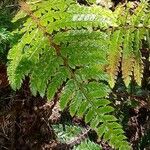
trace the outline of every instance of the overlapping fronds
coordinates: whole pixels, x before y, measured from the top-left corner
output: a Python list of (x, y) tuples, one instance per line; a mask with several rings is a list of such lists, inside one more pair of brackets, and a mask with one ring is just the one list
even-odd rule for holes
[[(145, 35), (145, 30), (148, 30), (148, 20), (144, 19), (148, 12), (144, 12), (143, 16), (134, 13), (124, 16), (121, 15), (117, 12), (122, 12), (120, 8), (125, 9), (122, 6), (114, 12), (100, 6), (81, 6), (73, 0), (45, 0), (34, 4), (31, 8), (25, 2), (20, 4), (22, 9), (13, 21), (24, 20), (24, 23), (16, 30), (20, 32), (21, 37), (18, 44), (14, 45), (8, 56), (9, 61), (8, 68), (9, 81), (13, 89), (19, 89), (25, 76), (29, 76), (30, 80), (30, 88), (34, 96), (39, 93), (42, 97), (46, 95), (49, 100), (53, 99), (58, 90), (61, 91), (60, 96), (60, 105), (62, 109), (68, 107), (72, 116), (77, 115), (85, 118), (85, 122), (89, 124), (91, 128), (97, 131), (98, 135), (108, 141), (115, 149), (126, 150), (130, 149), (122, 128), (117, 121), (116, 117), (112, 114), (114, 109), (110, 106), (110, 102), (108, 99), (108, 95), (110, 91), (109, 87), (103, 81), (109, 81), (111, 87), (115, 86), (115, 80), (119, 70), (119, 65), (121, 64), (124, 81), (127, 86), (129, 85), (131, 79), (130, 77), (133, 73), (137, 83), (140, 84), (141, 82), (143, 68), (140, 50), (141, 41)], [(136, 13), (147, 7), (146, 2), (139, 5), (135, 11)], [(123, 18), (128, 18), (130, 22), (125, 22)], [(107, 66), (107, 74), (105, 71)], [(143, 26), (141, 28), (141, 22)]]
[[(118, 6), (114, 13), (115, 16), (118, 20), (118, 24), (119, 28), (118, 31), (112, 31), (112, 38), (110, 38), (110, 42), (108, 60), (109, 60), (108, 73), (110, 77), (109, 82), (111, 87), (114, 87), (117, 76), (119, 71), (121, 71), (117, 68), (120, 67), (122, 72), (122, 76), (125, 84), (128, 88), (128, 86), (131, 81), (131, 76), (134, 76), (134, 79), (138, 85), (141, 85), (142, 78), (143, 72), (143, 65), (141, 51), (141, 44), (142, 40), (146, 37), (146, 33), (149, 29), (149, 17), (150, 13), (147, 8), (148, 8), (148, 2), (144, 1), (135, 6), (134, 7), (135, 4), (131, 2), (127, 4), (126, 9), (122, 6)], [(121, 62), (120, 64), (120, 60), (121, 58)], [(118, 36), (121, 35), (120, 37)], [(121, 68), (120, 66), (121, 63)]]

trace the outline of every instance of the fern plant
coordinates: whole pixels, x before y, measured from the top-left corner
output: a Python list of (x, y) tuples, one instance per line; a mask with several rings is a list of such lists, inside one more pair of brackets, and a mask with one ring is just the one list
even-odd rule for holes
[[(147, 41), (146, 34), (149, 30), (150, 25), (149, 27), (150, 21), (149, 23), (150, 17), (150, 13), (148, 10), (148, 2), (144, 1), (140, 3), (139, 2), (138, 6), (134, 6), (134, 3), (128, 3), (126, 7), (128, 7), (126, 9), (121, 6), (120, 6), (115, 10), (115, 14), (118, 19), (118, 24), (121, 28), (112, 32), (109, 49), (110, 53), (108, 59), (110, 61), (108, 69), (110, 79), (109, 80), (110, 86), (114, 88), (115, 80), (119, 71), (120, 64), (121, 64), (121, 68), (123, 79), (125, 83), (125, 84), (128, 88), (128, 86), (131, 80), (131, 76), (134, 76), (134, 79), (138, 85), (141, 85), (142, 78), (143, 72), (143, 66), (142, 55), (140, 50), (142, 47), (142, 40), (146, 39)], [(133, 11), (131, 14), (131, 10)]]
[[(122, 128), (113, 114), (114, 109), (110, 104), (108, 97), (111, 89), (109, 88), (114, 86), (118, 71), (120, 62), (124, 81), (127, 86), (130, 84), (132, 72), (137, 83), (141, 85), (142, 71), (143, 73), (142, 59), (140, 51), (141, 42), (145, 37), (147, 30), (149, 30), (149, 17), (150, 15), (147, 9), (148, 4), (145, 0), (139, 4), (132, 14), (130, 12), (132, 8), (131, 4), (125, 7), (120, 5), (114, 12), (106, 8), (94, 5), (90, 6), (81, 6), (74, 0), (45, 0), (34, 3), (30, 3), (30, 5), (24, 2), (20, 2), (21, 9), (12, 22), (16, 22), (22, 18), (27, 18), (14, 33), (18, 33), (22, 36), (18, 43), (13, 46), (9, 53), (8, 58), (10, 60), (8, 64), (8, 70), (9, 80), (12, 87), (15, 90), (19, 89), (25, 76), (30, 76), (30, 88), (33, 95), (37, 95), (38, 93), (43, 97), (46, 95), (49, 100), (53, 100), (55, 94), (57, 93), (58, 89), (62, 89), (60, 97), (60, 105), (62, 109), (69, 107), (69, 111), (72, 116), (76, 115), (84, 118), (86, 123), (88, 123), (97, 133), (101, 137), (110, 142), (110, 145), (116, 149), (125, 150), (131, 149), (131, 148), (127, 141)], [(108, 81), (110, 85), (105, 84), (105, 81)]]
[(97, 144), (91, 141), (90, 140), (87, 135), (87, 134), (89, 131), (89, 129), (86, 129), (86, 130), (81, 127), (77, 126), (74, 126), (70, 125), (70, 124), (65, 126), (65, 132), (63, 129), (62, 125), (58, 124), (60, 125), (53, 125), (53, 127), (58, 139), (63, 143), (65, 142), (66, 143), (71, 147), (73, 147), (73, 150), (101, 150), (100, 146)]
[(13, 39), (11, 34), (8, 30), (7, 32), (7, 29), (0, 26), (0, 62), (7, 61), (5, 60), (6, 58), (7, 50), (7, 46), (11, 41)]
[(11, 44), (14, 40), (13, 36), (11, 32), (13, 28), (13, 25), (11, 21), (14, 10), (15, 9), (8, 9), (7, 5), (8, 5), (12, 2), (4, 0), (6, 1), (0, 1), (0, 63), (6, 63), (7, 61), (7, 55), (9, 48), (10, 50)]

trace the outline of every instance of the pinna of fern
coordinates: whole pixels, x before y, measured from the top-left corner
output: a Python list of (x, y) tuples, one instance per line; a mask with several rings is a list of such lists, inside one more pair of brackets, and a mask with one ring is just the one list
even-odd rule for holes
[[(129, 2), (126, 9), (122, 6), (118, 6), (114, 12), (114, 14), (118, 20), (118, 24), (120, 27), (118, 30), (114, 29), (111, 33), (111, 35), (109, 47), (109, 52), (108, 59), (110, 63), (109, 64), (107, 70), (108, 70), (109, 78), (109, 83), (111, 87), (114, 87), (117, 77), (119, 70), (120, 64), (121, 66), (122, 76), (125, 84), (128, 88), (128, 86), (131, 81), (131, 77), (134, 76), (134, 79), (138, 85), (141, 85), (143, 74), (143, 64), (141, 51), (140, 51), (142, 47), (142, 40), (146, 38), (146, 32), (150, 30), (149, 27), (150, 13), (148, 10), (148, 3), (147, 1), (143, 1), (137, 5), (135, 9), (133, 9), (134, 3), (130, 2), (130, 4)], [(131, 10), (133, 11), (131, 14)]]
[[(65, 0), (61, 1), (51, 0), (45, 0), (30, 7), (25, 3), (21, 3), (21, 12), (13, 19), (15, 21), (28, 15), (28, 17), (24, 24), (14, 32), (19, 32), (22, 36), (18, 43), (10, 50), (8, 57), (10, 61), (8, 65), (8, 72), (10, 84), (14, 90), (19, 89), (25, 76), (30, 76), (30, 88), (33, 95), (37, 95), (39, 93), (42, 97), (46, 95), (49, 100), (52, 100), (59, 89), (62, 89), (60, 97), (60, 105), (62, 109), (69, 107), (69, 110), (72, 116), (76, 115), (79, 116), (84, 117), (86, 123), (87, 123), (96, 131), (98, 135), (106, 140), (116, 149), (123, 150), (127, 150), (131, 148), (127, 141), (122, 128), (113, 114), (114, 109), (110, 106), (110, 102), (108, 96), (110, 89), (103, 81), (109, 81), (112, 88), (114, 86), (116, 77), (118, 72), (118, 67), (121, 60), (124, 81), (127, 86), (130, 82), (130, 76), (134, 71), (134, 77), (138, 84), (141, 82), (142, 68), (141, 54), (139, 50), (141, 45), (141, 40), (144, 39), (147, 22), (143, 17), (147, 16), (146, 11), (142, 16), (139, 14), (125, 15), (119, 15), (120, 8), (113, 12), (111, 10), (94, 5), (90, 7), (82, 6), (78, 5), (74, 0)], [(135, 12), (141, 11), (141, 4), (143, 9), (146, 9), (146, 3), (140, 3)], [(104, 70), (104, 66), (108, 65), (108, 74)], [(128, 17), (129, 22), (124, 22), (124, 17)], [(143, 24), (143, 27), (139, 26), (139, 22)], [(126, 33), (124, 29), (127, 29)]]

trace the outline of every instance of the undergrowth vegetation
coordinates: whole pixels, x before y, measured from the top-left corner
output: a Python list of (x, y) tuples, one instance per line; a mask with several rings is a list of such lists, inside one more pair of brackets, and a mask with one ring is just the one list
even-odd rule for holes
[[(143, 51), (148, 51), (150, 47), (150, 14), (148, 1), (144, 0), (136, 3), (130, 2), (119, 4), (116, 7), (112, 6), (108, 7), (96, 4), (95, 0), (88, 0), (84, 6), (73, 0), (45, 0), (43, 1), (31, 1), (19, 3), (20, 9), (12, 20), (13, 28), (11, 32), (0, 26), (0, 42), (1, 46), (0, 53), (4, 53), (8, 41), (12, 47), (7, 56), (7, 72), (10, 85), (13, 90), (19, 90), (28, 76), (30, 90), (33, 96), (39, 95), (43, 98), (47, 98), (49, 101), (53, 101), (57, 95), (59, 100), (59, 104), (62, 110), (68, 110), (71, 116), (77, 116), (83, 118), (85, 123), (89, 125), (92, 130), (96, 131), (99, 138), (107, 141), (112, 148), (122, 150), (128, 150), (133, 149), (125, 133), (125, 126), (124, 122), (127, 115), (124, 108), (132, 105), (137, 99), (139, 93), (145, 92), (145, 95), (149, 95), (148, 89), (144, 90), (142, 88), (149, 79), (145, 74), (145, 62), (149, 61), (149, 56), (144, 55)], [(78, 150), (89, 146), (91, 150), (97, 150), (97, 145), (88, 140), (79, 147), (74, 148)], [(121, 101), (117, 104), (118, 93), (126, 95), (120, 95), (120, 100), (129, 97), (128, 101), (125, 103)]]

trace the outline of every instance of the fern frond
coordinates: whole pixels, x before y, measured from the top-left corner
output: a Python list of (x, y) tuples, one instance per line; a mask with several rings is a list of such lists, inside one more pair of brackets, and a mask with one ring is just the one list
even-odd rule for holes
[(122, 64), (122, 73), (123, 79), (125, 83), (126, 86), (128, 86), (131, 80), (132, 71), (133, 71), (134, 62), (133, 47), (132, 49), (133, 43), (133, 31), (132, 29), (128, 29), (126, 32), (124, 39), (123, 48)]
[(109, 83), (111, 87), (114, 87), (115, 83), (115, 79), (117, 78), (118, 70), (119, 72), (119, 67), (121, 59), (121, 52), (122, 38), (123, 34), (122, 36), (122, 32), (121, 30), (117, 30), (113, 32), (111, 37), (110, 38), (109, 52), (108, 57), (109, 67), (108, 65), (107, 71), (109, 75)]
[(67, 31), (69, 29), (82, 29), (83, 27), (89, 29), (91, 29), (91, 27), (99, 27), (103, 29), (105, 29), (108, 27), (113, 25), (113, 26), (117, 25), (115, 22), (115, 17), (114, 19), (112, 11), (108, 10), (105, 9), (99, 6), (89, 7), (82, 6), (76, 5), (69, 5), (71, 6), (67, 8), (67, 13), (65, 12), (63, 16), (47, 25), (48, 30), (50, 33), (52, 29), (56, 31), (60, 31), (58, 30), (63, 29), (65, 30), (67, 27)]
[[(24, 11), (22, 15), (17, 17), (16, 22), (20, 19), (26, 19), (17, 31), (21, 36), (18, 44), (14, 45), (8, 56), (9, 61), (8, 70), (9, 80), (13, 89), (19, 89), (25, 76), (29, 76), (30, 80), (30, 88), (34, 96), (39, 93), (42, 97), (46, 95), (50, 101), (52, 100), (57, 92), (60, 91), (60, 105), (62, 109), (69, 108), (71, 115), (77, 115), (83, 117), (88, 124), (98, 133), (99, 137), (102, 137), (106, 140), (116, 149), (123, 150), (127, 150), (131, 149), (127, 141), (122, 128), (113, 114), (114, 108), (109, 105), (110, 101), (108, 98), (110, 91), (109, 87), (101, 81), (109, 81), (112, 88), (115, 84), (115, 80), (118, 74), (120, 61), (124, 81), (127, 87), (131, 80), (132, 73), (134, 73), (135, 80), (139, 84), (141, 83), (142, 65), (140, 50), (140, 42), (145, 36), (145, 30), (137, 31), (140, 28), (148, 28), (147, 26), (148, 20), (144, 18), (148, 15), (145, 10), (143, 15), (133, 13), (133, 15), (129, 13), (129, 7), (127, 10), (123, 7), (118, 8), (118, 11), (112, 12), (112, 11), (102, 7), (93, 5), (88, 7), (79, 5), (73, 0), (45, 0), (35, 4), (31, 8), (25, 3), (21, 3), (22, 10)], [(135, 12), (141, 12), (146, 6), (142, 3)], [(108, 65), (107, 71), (108, 73), (108, 77), (103, 68)], [(126, 11), (123, 16), (121, 8)], [(138, 25), (142, 22), (143, 26)], [(120, 11), (122, 15), (118, 15)], [(128, 23), (125, 19), (129, 19)], [(138, 36), (142, 34), (142, 37)]]
[(143, 67), (144, 67), (143, 65), (141, 51), (140, 53), (141, 46), (140, 31), (138, 30), (137, 29), (134, 33), (134, 43), (133, 50), (135, 59), (134, 63), (134, 67), (133, 71), (134, 75), (134, 78), (138, 85), (141, 85), (141, 82), (143, 74)]
[[(29, 70), (31, 65), (30, 63), (32, 62), (27, 61), (26, 63), (24, 60), (24, 56), (23, 58), (21, 50), (25, 47), (21, 44), (23, 43), (19, 43), (18, 45), (14, 46), (11, 52), (9, 53), (8, 58), (8, 59), (13, 60), (9, 65), (7, 69), (7, 70), (9, 77), (9, 81), (13, 89), (17, 89), (17, 88), (19, 89), (20, 88), (22, 83), (22, 79), (24, 79), (25, 75), (26, 75), (30, 72), (27, 70)], [(25, 63), (27, 65), (23, 65), (22, 67), (21, 62)]]
[(144, 25), (142, 26), (146, 25), (143, 23), (146, 22), (147, 18), (147, 11), (149, 10), (147, 10), (149, 3), (148, 5), (148, 1), (144, 1), (140, 3), (139, 4), (135, 11), (134, 12), (133, 16), (132, 17), (132, 22), (135, 26), (139, 26)]
[[(76, 31), (71, 31), (63, 33), (56, 34), (55, 38), (55, 42), (61, 44), (61, 55), (66, 58), (67, 58), (69, 67), (72, 67), (69, 69), (71, 76), (71, 80), (68, 81), (61, 94), (60, 103), (62, 109), (66, 108), (66, 106), (69, 106), (71, 115), (75, 115), (85, 118), (85, 122), (90, 124), (91, 127), (96, 130), (99, 136), (105, 135), (104, 138), (111, 141), (112, 145), (114, 145), (117, 149), (117, 143), (120, 147), (122, 141), (124, 143), (125, 137), (120, 138), (123, 133), (122, 127), (116, 122), (117, 120), (113, 115), (109, 115), (115, 110), (108, 104), (110, 103), (106, 98), (109, 92), (109, 88), (104, 84), (99, 82), (100, 80), (107, 79), (107, 76), (105, 76), (101, 66), (107, 64), (106, 58), (108, 46), (107, 41), (107, 35), (101, 32), (97, 32), (95, 31), (91, 32), (83, 30)], [(115, 142), (114, 139), (115, 134), (110, 132), (112, 131), (115, 133), (116, 128), (122, 130), (118, 135), (120, 139), (115, 138)], [(112, 137), (106, 137), (107, 133), (112, 134)], [(103, 125), (107, 128), (105, 130), (101, 130)], [(129, 149), (128, 144), (125, 144), (126, 148)]]
[[(48, 42), (47, 38), (43, 37), (43, 33), (42, 33), (37, 29), (31, 31), (29, 30), (27, 30), (27, 31), (19, 41), (19, 44), (13, 47), (8, 56), (8, 59), (13, 60), (11, 64), (8, 68), (9, 81), (10, 81), (13, 88), (13, 89), (17, 89), (21, 87), (22, 79), (24, 79), (24, 75), (28, 75), (28, 74), (30, 71), (32, 64), (34, 64), (39, 61), (40, 54), (44, 52), (43, 51), (48, 43)], [(22, 63), (24, 63), (27, 65), (23, 65), (22, 67)]]

